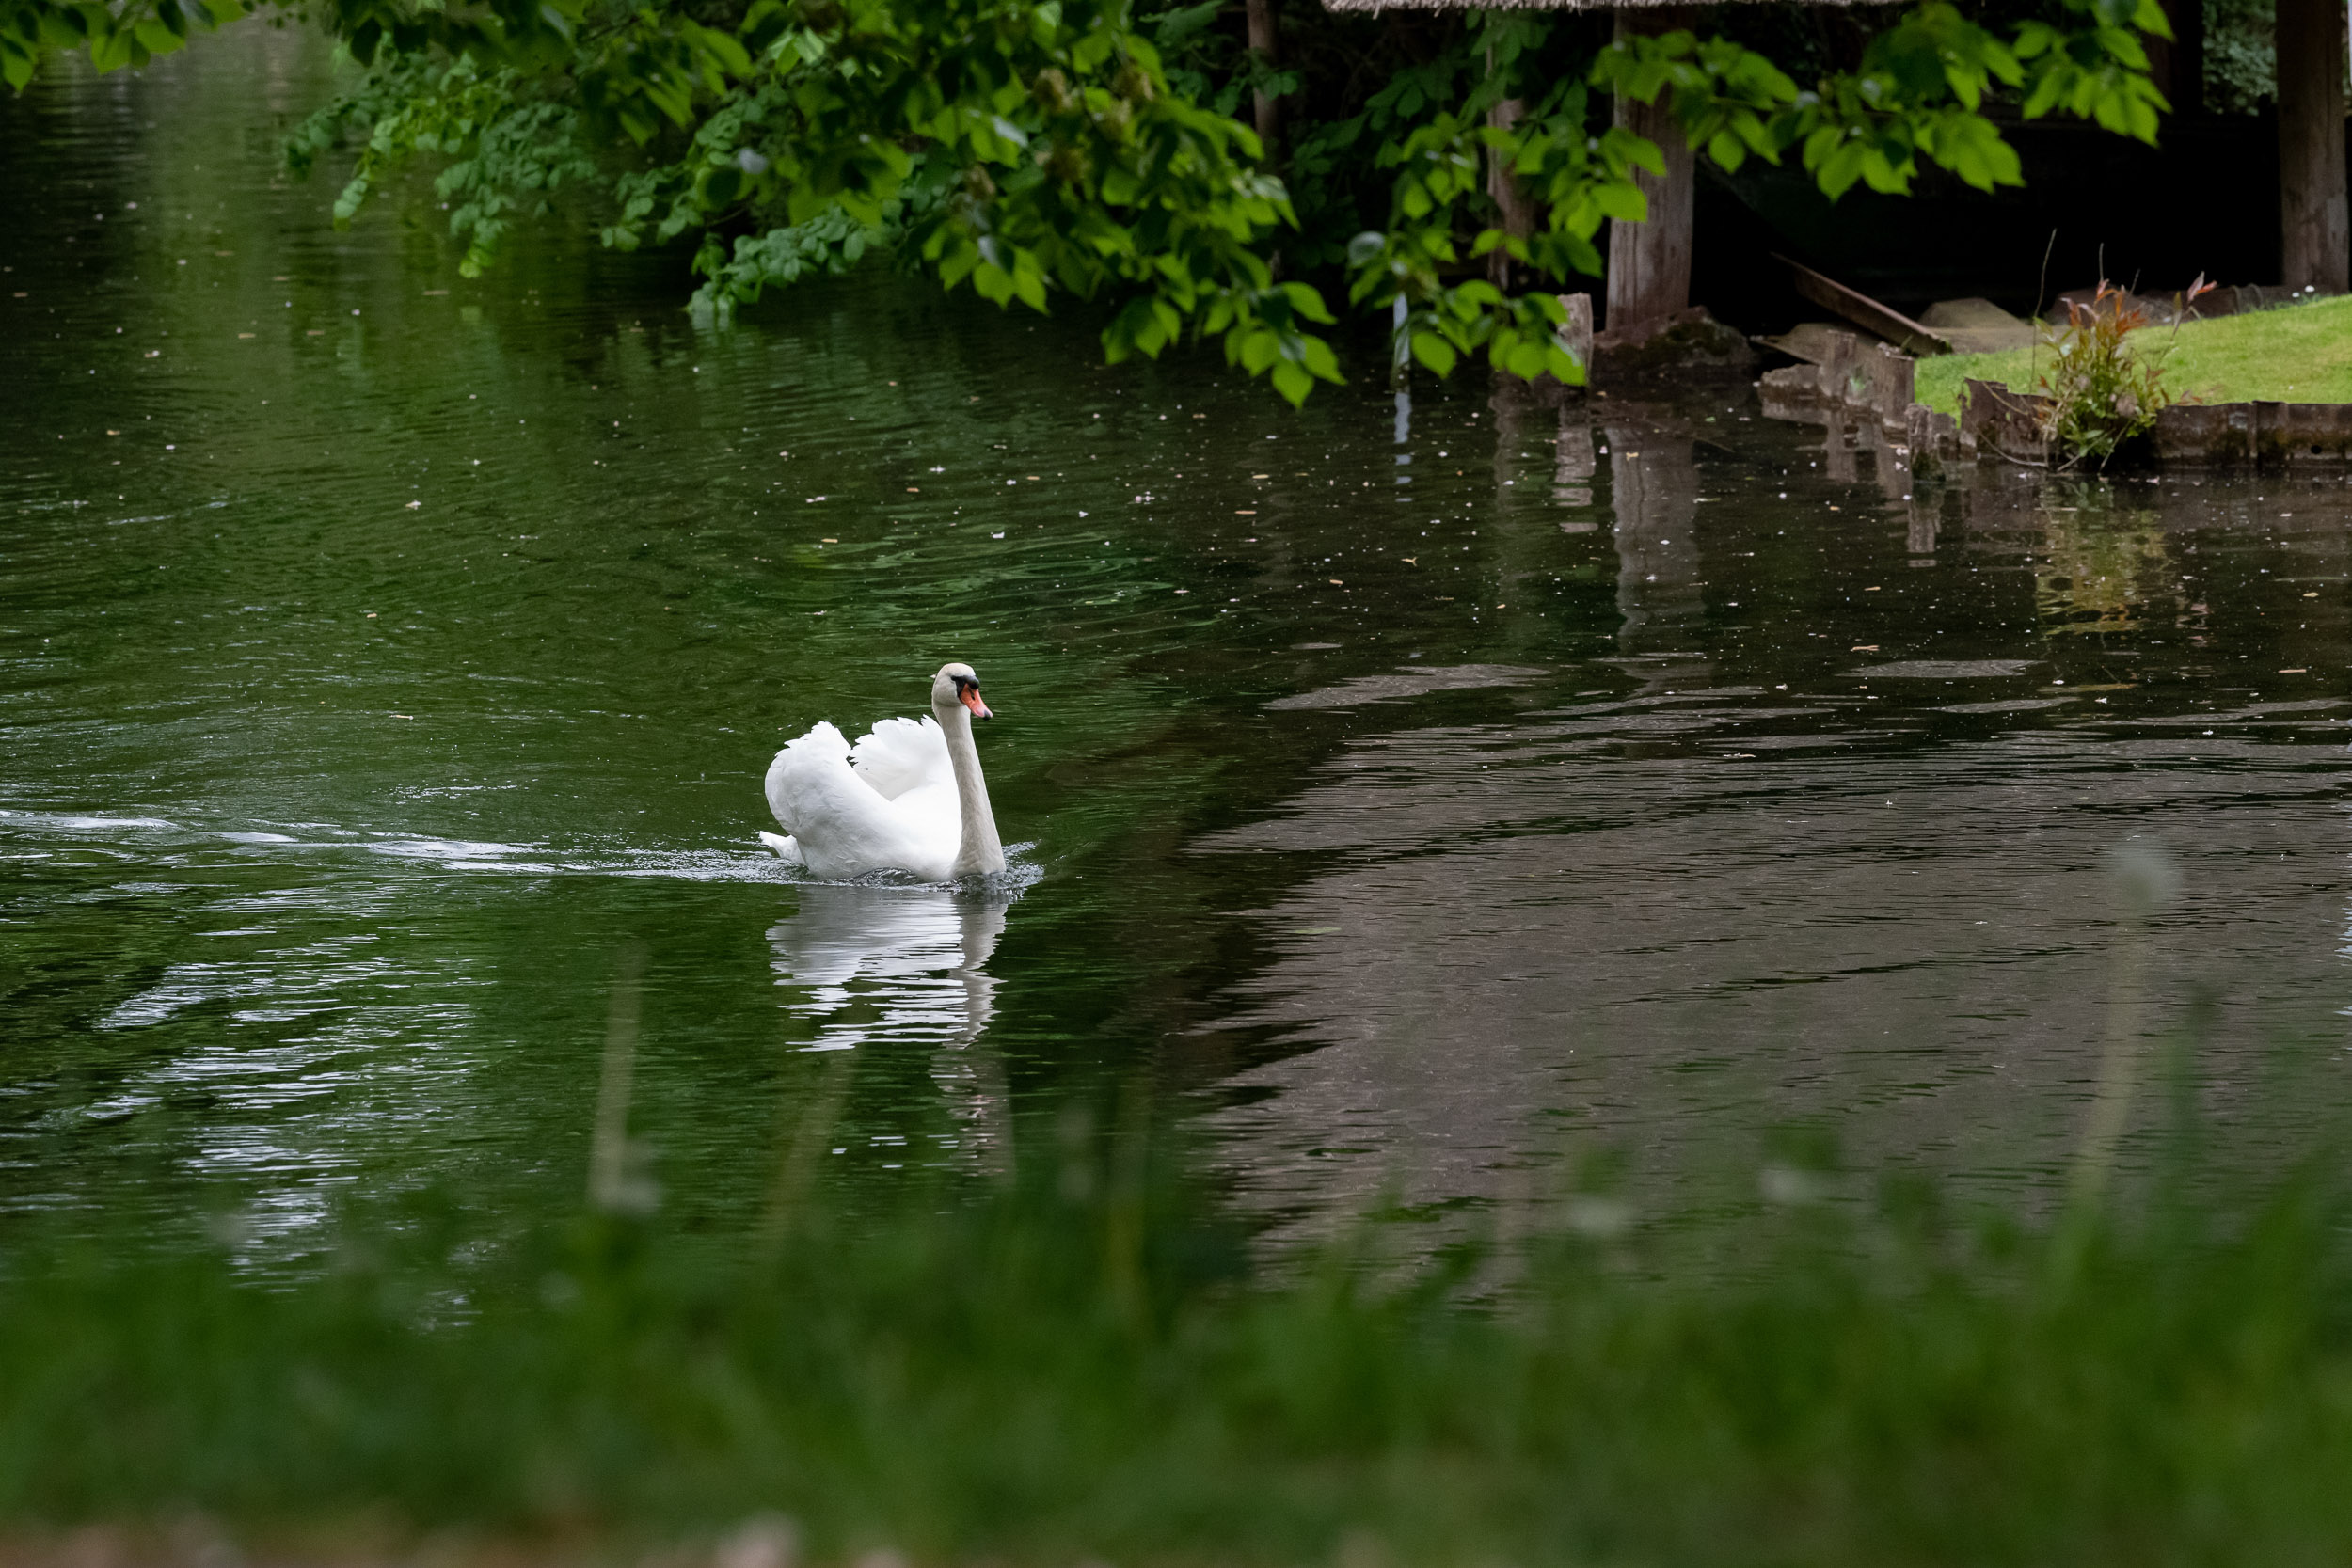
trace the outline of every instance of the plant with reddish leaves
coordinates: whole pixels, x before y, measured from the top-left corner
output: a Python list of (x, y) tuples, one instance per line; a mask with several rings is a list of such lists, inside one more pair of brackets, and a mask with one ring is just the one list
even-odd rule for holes
[[(2180, 399), (2161, 384), (2165, 362), (2174, 342), (2169, 337), (2161, 347), (2143, 352), (2128, 341), (2132, 333), (2150, 323), (2149, 313), (2122, 290), (2102, 279), (2090, 301), (2068, 300), (2069, 324), (2064, 329), (2042, 328), (2042, 343), (2053, 351), (2055, 360), (2037, 384), (2050, 401), (2043, 414), (2044, 435), (2062, 467), (2088, 462), (2102, 469), (2122, 446), (2152, 428), (2160, 410)], [(2201, 276), (2179, 300), (2174, 319), (2174, 336), (2196, 298), (2214, 288)]]

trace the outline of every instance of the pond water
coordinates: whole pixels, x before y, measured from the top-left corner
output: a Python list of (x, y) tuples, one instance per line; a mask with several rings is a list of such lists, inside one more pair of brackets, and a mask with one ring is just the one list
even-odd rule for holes
[[(1768, 420), (1748, 390), (1544, 407), (1467, 377), (1394, 399), (1369, 370), (1295, 414), (1205, 355), (1104, 370), (1080, 311), (1041, 322), (879, 275), (802, 289), (718, 329), (686, 317), (676, 262), (553, 244), (469, 283), (427, 198), (331, 230), (332, 178), (288, 182), (276, 144), (326, 81), (315, 40), (248, 25), (134, 78), (56, 73), (0, 112), (0, 1207), (12, 1226), (135, 1227), (160, 1246), (225, 1236), (260, 1267), (315, 1250), (342, 1195), (436, 1186), (488, 1237), (576, 1210), (587, 1181), (615, 986), (640, 974), (628, 1187), (688, 1227), (739, 1230), (771, 1191), (781, 1129), (823, 1107), (828, 1180), (843, 1191), (1062, 1157), (1077, 1107), (1178, 1127), (1213, 1200), (1278, 1246), (1387, 1202), (1417, 1217), (1477, 1215), (1554, 1189), (1601, 1153), (1661, 1187), (1833, 1142), (1856, 1171), (1928, 1170), (2028, 1199), (2063, 1182), (2111, 1037), (2197, 1037), (2196, 1081), (2234, 1165), (2277, 1166), (2346, 1101), (2346, 539), (2352, 490), (2340, 476), (2096, 483), (1989, 474), (1930, 486), (1824, 429)], [(757, 846), (767, 759), (806, 725), (914, 712), (946, 658), (976, 664), (1000, 718), (979, 736), (1020, 896), (801, 885)], [(2140, 923), (2130, 878), (2178, 885)]]

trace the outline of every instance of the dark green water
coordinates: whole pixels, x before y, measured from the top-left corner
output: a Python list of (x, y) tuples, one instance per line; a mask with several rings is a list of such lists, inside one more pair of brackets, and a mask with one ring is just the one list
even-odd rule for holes
[[(1036, 322), (880, 276), (801, 290), (721, 330), (693, 325), (675, 262), (553, 245), (465, 282), (427, 201), (330, 230), (333, 181), (285, 182), (277, 140), (324, 90), (324, 55), (302, 37), (244, 28), (133, 79), (56, 74), (0, 112), (0, 1206), (19, 1223), (224, 1239), (262, 1266), (316, 1248), (339, 1199), (434, 1185), (458, 1196), (485, 1239), (575, 1210), (585, 1187), (614, 977), (644, 964), (628, 1123), (665, 1216), (722, 1234), (753, 1223), (774, 1186), (781, 1130), (837, 1098), (834, 1188), (1057, 1159), (1087, 1114), (1184, 1124), (1214, 1200), (1279, 1242), (1394, 1196), (1419, 1214), (1513, 1205), (1604, 1150), (1656, 1182), (1761, 1162), (1792, 1127), (1869, 1171), (1910, 1164), (2031, 1194), (2063, 1178), (2110, 1030), (2163, 1036), (2203, 1008), (2198, 1081), (2239, 1164), (2285, 1164), (2346, 1100), (2346, 485), (2340, 478), (2096, 486), (1991, 477), (1936, 489), (1737, 396), (1534, 408), (1465, 377), (1400, 406), (1368, 374), (1295, 415), (1214, 361), (1103, 370), (1084, 319)], [(1000, 822), (1028, 885), (1010, 904), (796, 884), (757, 848), (762, 769), (789, 735), (914, 711), (946, 658), (976, 664), (1001, 716), (980, 737)], [(2106, 865), (2122, 846), (2162, 854), (2181, 884), (2144, 939), (2145, 1000), (2116, 1000), (2132, 934)]]

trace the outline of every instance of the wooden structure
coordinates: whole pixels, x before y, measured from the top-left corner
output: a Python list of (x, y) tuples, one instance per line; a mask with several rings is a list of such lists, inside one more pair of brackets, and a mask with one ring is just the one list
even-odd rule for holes
[(2345, 134), (2346, 0), (2277, 0), (2276, 23), (2282, 282), (2292, 289), (2314, 287), (2325, 293), (2344, 293), (2352, 283), (2352, 221), (2348, 221)]
[[(1667, 318), (1691, 305), (1696, 175), (1695, 155), (1673, 118), (1665, 92), (1649, 104), (1620, 98), (1614, 121), (1655, 143), (1662, 152), (1663, 177), (1637, 169), (1633, 179), (1647, 201), (1648, 220), (1640, 224), (1611, 223), (1605, 323), (1614, 331), (1633, 323)], [(1667, 33), (1695, 24), (1696, 9), (1675, 5), (1618, 8), (1615, 22), (1618, 36)]]
[(1879, 302), (1787, 257), (1773, 257), (1789, 269), (1794, 287), (1801, 296), (1857, 324), (1906, 353), (1933, 355), (1952, 352), (1952, 344), (1941, 334)]
[[(1247, 47), (1269, 70), (1279, 68), (1280, 61), (1280, 40), (1277, 0), (1246, 0)], [(1280, 137), (1280, 103), (1278, 98), (1262, 90), (1253, 93), (1253, 123), (1268, 159), (1279, 157)]]

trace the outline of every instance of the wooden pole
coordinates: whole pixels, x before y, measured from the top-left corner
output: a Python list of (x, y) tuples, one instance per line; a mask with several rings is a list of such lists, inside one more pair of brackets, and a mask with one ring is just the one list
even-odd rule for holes
[(2163, 0), (2163, 8), (2174, 37), (2169, 40), (2151, 37), (2146, 40), (2153, 81), (2169, 101), (2174, 119), (2198, 116), (2202, 113), (2204, 55), (2204, 0)]
[[(1615, 103), (1615, 123), (1655, 142), (1662, 152), (1666, 171), (1662, 179), (1639, 170), (1634, 177), (1648, 203), (1648, 217), (1642, 223), (1612, 222), (1608, 261), (1606, 327), (1614, 333), (1637, 323), (1671, 315), (1690, 306), (1696, 160), (1674, 119), (1663, 90), (1649, 105), (1620, 97)], [(1622, 8), (1614, 13), (1618, 38), (1667, 33), (1692, 24), (1693, 11), (1680, 7)]]
[[(1246, 21), (1248, 51), (1259, 58), (1263, 70), (1279, 69), (1280, 55), (1278, 0), (1246, 0)], [(1253, 94), (1254, 125), (1269, 163), (1275, 161), (1280, 135), (1280, 102), (1274, 96), (1262, 91)]]
[[(1536, 205), (1499, 150), (1490, 149), (1487, 155), (1487, 192), (1497, 210), (1497, 228), (1517, 238), (1525, 239), (1534, 235), (1537, 221)], [(1515, 97), (1501, 100), (1487, 111), (1488, 123), (1499, 130), (1510, 130), (1526, 115), (1526, 101)], [(1513, 264), (1507, 252), (1499, 247), (1488, 255), (1489, 280), (1507, 293), (1514, 288)], [(1497, 67), (1491, 47), (1486, 57), (1490, 76)]]
[(2352, 281), (2352, 213), (2347, 212), (2345, 132), (2346, 0), (2277, 0), (2278, 121), (2280, 140), (2282, 282), (2290, 288), (2312, 287), (2342, 293)]

